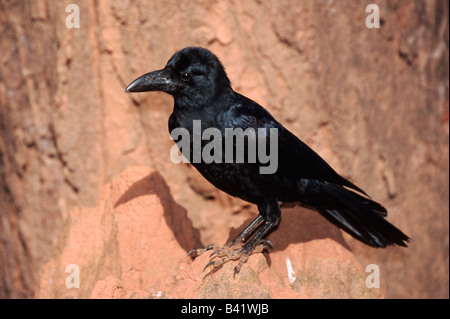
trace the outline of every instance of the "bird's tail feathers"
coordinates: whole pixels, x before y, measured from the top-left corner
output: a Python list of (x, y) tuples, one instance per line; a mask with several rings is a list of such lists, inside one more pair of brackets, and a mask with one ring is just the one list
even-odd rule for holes
[(367, 197), (362, 196), (351, 190), (350, 191), (352, 196), (353, 196), (360, 200), (360, 202), (364, 205), (368, 207), (381, 216), (386, 217), (387, 215), (387, 209), (377, 202)]
[(387, 215), (387, 210), (380, 204), (372, 200), (359, 195), (335, 184), (326, 183), (322, 185), (324, 190), (340, 204), (338, 208), (321, 208), (317, 210), (331, 222), (344, 230), (355, 238), (373, 247), (385, 247), (391, 245), (397, 245), (405, 247), (410, 238), (393, 225), (383, 218)]

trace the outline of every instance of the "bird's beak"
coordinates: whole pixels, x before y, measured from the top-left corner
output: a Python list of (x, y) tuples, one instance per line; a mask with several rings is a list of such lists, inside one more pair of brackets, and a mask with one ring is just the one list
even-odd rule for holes
[(178, 88), (178, 83), (172, 79), (172, 74), (169, 69), (166, 68), (161, 70), (156, 71), (145, 74), (140, 77), (136, 79), (126, 88), (125, 92), (136, 92), (159, 91), (163, 91), (168, 93), (173, 92)]

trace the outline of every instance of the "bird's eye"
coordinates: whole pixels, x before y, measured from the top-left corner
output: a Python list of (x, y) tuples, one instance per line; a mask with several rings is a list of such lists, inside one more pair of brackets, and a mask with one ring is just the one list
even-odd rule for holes
[(191, 74), (187, 72), (183, 72), (185, 73), (182, 73), (181, 78), (183, 81), (189, 81), (191, 78)]

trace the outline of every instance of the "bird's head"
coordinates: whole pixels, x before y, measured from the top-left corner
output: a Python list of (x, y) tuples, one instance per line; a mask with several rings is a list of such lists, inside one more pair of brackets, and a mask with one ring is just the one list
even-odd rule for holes
[(175, 53), (168, 62), (164, 69), (145, 74), (135, 80), (126, 88), (126, 92), (134, 92), (163, 91), (174, 96), (175, 100), (188, 101), (191, 103), (199, 103), (210, 100), (217, 96), (223, 91), (231, 88), (230, 83), (223, 66), (219, 60), (213, 53), (206, 49), (198, 47), (187, 47)]

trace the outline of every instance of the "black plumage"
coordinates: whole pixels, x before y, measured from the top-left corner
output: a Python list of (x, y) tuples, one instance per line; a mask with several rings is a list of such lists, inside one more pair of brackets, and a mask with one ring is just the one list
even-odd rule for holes
[[(193, 166), (211, 183), (226, 193), (257, 205), (259, 212), (258, 216), (236, 239), (224, 246), (209, 245), (204, 249), (194, 249), (193, 254), (199, 254), (207, 250), (214, 250), (209, 265), (217, 266), (229, 260), (240, 259), (234, 271), (238, 273), (242, 265), (252, 253), (270, 249), (272, 244), (264, 238), (280, 222), (281, 212), (279, 202), (293, 202), (316, 210), (328, 220), (365, 244), (375, 247), (385, 247), (389, 245), (405, 246), (409, 238), (401, 231), (384, 219), (388, 211), (381, 205), (368, 197), (363, 190), (337, 173), (315, 152), (279, 123), (268, 111), (258, 104), (233, 90), (224, 68), (218, 58), (208, 50), (196, 47), (188, 47), (175, 53), (164, 69), (146, 74), (133, 81), (127, 88), (127, 92), (163, 91), (173, 96), (174, 102), (173, 112), (169, 119), (169, 131), (183, 127), (191, 134), (190, 147), (193, 143), (194, 120), (201, 120), (201, 130), (216, 128), (224, 135), (227, 128), (255, 129), (258, 134), (245, 136), (245, 155), (252, 139), (257, 139), (261, 135), (257, 129), (264, 128), (268, 148), (270, 128), (277, 128), (277, 170), (272, 174), (261, 174), (260, 168), (265, 164), (258, 160), (254, 163), (248, 161), (227, 163), (226, 161), (207, 163), (203, 160), (193, 161), (193, 152), (186, 154)], [(202, 148), (209, 141), (202, 141)], [(221, 154), (225, 156), (225, 147)]]

